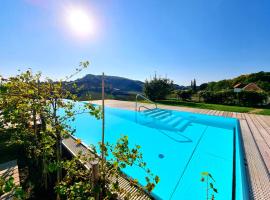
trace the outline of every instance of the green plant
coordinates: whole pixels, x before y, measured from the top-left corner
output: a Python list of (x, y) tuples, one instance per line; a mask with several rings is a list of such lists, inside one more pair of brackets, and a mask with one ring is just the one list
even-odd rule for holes
[(158, 78), (157, 79), (156, 74), (153, 79), (147, 80), (145, 81), (144, 88), (144, 92), (146, 96), (152, 100), (160, 100), (165, 99), (167, 95), (168, 95), (172, 92), (174, 88), (173, 83), (174, 82), (167, 78)]
[[(129, 197), (130, 193), (119, 187), (119, 175), (124, 176), (121, 170), (127, 167), (137, 166), (144, 170), (146, 174), (145, 178), (146, 182), (145, 186), (140, 185), (136, 179), (126, 177), (129, 181), (130, 185), (135, 186), (141, 189), (141, 193), (144, 190), (151, 192), (159, 181), (159, 177), (154, 175), (147, 167), (146, 163), (143, 160), (142, 154), (139, 150), (140, 146), (136, 145), (130, 148), (127, 136), (123, 136), (114, 144), (106, 143), (104, 147), (99, 143), (99, 150), (100, 152), (102, 147), (107, 158), (107, 164), (103, 167), (100, 158), (94, 157), (90, 155), (84, 155), (80, 154), (79, 157), (74, 157), (72, 160), (64, 161), (63, 166), (66, 171), (66, 175), (60, 183), (56, 187), (56, 191), (63, 199), (74, 199), (78, 198), (87, 199), (95, 198), (108, 199), (116, 198), (117, 194), (123, 194), (127, 198)], [(85, 170), (84, 165), (98, 159), (97, 165), (99, 173), (98, 177), (95, 181), (91, 181), (93, 174), (93, 168), (90, 170)], [(93, 153), (97, 154), (97, 150), (92, 145)]]
[(251, 106), (256, 106), (261, 105), (266, 102), (268, 94), (264, 92), (243, 91), (237, 93), (232, 90), (225, 90), (223, 91), (214, 92), (212, 91), (204, 91), (200, 94), (204, 101), (208, 103), (224, 104), (231, 105)]
[[(66, 81), (53, 81), (47, 78), (41, 82), (41, 73), (34, 74), (29, 70), (14, 77), (10, 77), (7, 79), (0, 78), (0, 102), (1, 118), (0, 127), (1, 131), (8, 131), (12, 133), (11, 143), (23, 145), (23, 152), (26, 152), (27, 156), (32, 167), (36, 169), (39, 179), (35, 180), (35, 186), (45, 191), (49, 191), (48, 185), (50, 180), (57, 181), (51, 184), (51, 188), (56, 186), (58, 195), (57, 200), (64, 194), (72, 199), (74, 195), (78, 197), (85, 195), (86, 199), (91, 197), (92, 193), (91, 187), (98, 189), (98, 193), (104, 196), (110, 196), (117, 187), (117, 182), (112, 184), (114, 187), (110, 189), (111, 182), (108, 177), (108, 173), (112, 176), (122, 168), (127, 165), (138, 165), (145, 170), (147, 174), (152, 175), (150, 171), (142, 161), (142, 156), (138, 151), (138, 146), (129, 151), (127, 138), (119, 141), (116, 146), (107, 144), (107, 147), (98, 147), (112, 153), (107, 153), (114, 156), (121, 165), (114, 165), (112, 160), (109, 165), (104, 168), (100, 169), (102, 175), (98, 183), (88, 185), (88, 172), (75, 164), (79, 160), (71, 161), (62, 161), (62, 149), (61, 140), (76, 131), (71, 127), (69, 122), (75, 120), (76, 115), (87, 113), (99, 119), (101, 118), (101, 109), (89, 103), (81, 104), (75, 104), (77, 97), (67, 90)], [(155, 185), (152, 181), (158, 183), (159, 177), (149, 177), (146, 179), (147, 183), (145, 190), (151, 191)], [(73, 75), (79, 73), (83, 69), (87, 67), (89, 63), (85, 62), (80, 64), (80, 68), (72, 75), (68, 76), (66, 80), (70, 79)], [(70, 174), (62, 179), (62, 169), (65, 169)], [(73, 84), (74, 90), (76, 90), (76, 85)], [(78, 139), (77, 143), (79, 146), (80, 142)], [(20, 193), (19, 188), (16, 193)]]
[(218, 192), (218, 190), (214, 187), (214, 183), (215, 181), (212, 175), (208, 172), (202, 172), (201, 175), (201, 182), (205, 182), (206, 184), (206, 200), (210, 200), (208, 199), (214, 200), (215, 198), (215, 194), (219, 193)]
[(17, 199), (19, 200), (26, 199), (26, 195), (22, 188), (23, 187), (16, 186), (14, 182), (14, 178), (11, 176), (7, 178), (5, 178), (2, 176), (0, 176), (0, 197), (5, 194), (7, 193), (11, 193), (13, 197), (13, 199)]
[[(48, 167), (50, 164), (55, 162), (60, 163), (62, 155), (61, 144), (62, 138), (69, 134), (72, 134), (75, 130), (69, 126), (68, 121), (73, 121), (75, 115), (87, 112), (99, 118), (99, 109), (90, 104), (84, 104), (75, 110), (74, 108), (77, 97), (66, 90), (64, 86), (67, 82), (63, 81), (54, 82), (48, 78), (41, 82), (41, 73), (34, 74), (29, 70), (16, 76), (5, 79), (0, 76), (0, 86), (1, 84), (0, 95), (1, 125), (0, 126), (3, 130), (12, 132), (11, 142), (15, 144), (20, 144), (23, 146), (27, 156), (42, 178), (35, 181), (40, 185), (44, 186), (46, 191), (48, 187), (49, 172)], [(89, 62), (82, 62), (76, 72), (70, 76), (68, 76), (66, 80), (68, 80), (76, 74), (80, 72), (89, 65)], [(57, 168), (57, 182), (61, 182), (61, 168)], [(65, 100), (65, 99), (70, 99), (73, 101)], [(58, 115), (60, 111), (62, 115)], [(76, 88), (76, 85), (71, 86)]]
[(192, 94), (192, 90), (178, 90), (177, 93), (178, 98), (179, 98), (185, 101), (190, 100), (191, 100)]

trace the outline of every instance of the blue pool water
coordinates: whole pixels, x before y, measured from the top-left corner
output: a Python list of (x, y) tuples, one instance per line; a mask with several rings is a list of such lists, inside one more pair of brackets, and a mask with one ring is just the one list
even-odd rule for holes
[[(161, 109), (142, 112), (132, 111), (105, 107), (105, 140), (114, 144), (117, 139), (123, 135), (127, 135), (131, 146), (136, 144), (140, 145), (144, 159), (152, 172), (160, 177), (160, 182), (151, 194), (158, 199), (192, 199), (190, 200), (206, 199), (206, 185), (200, 181), (202, 172), (206, 171), (212, 174), (216, 182), (214, 183), (219, 192), (216, 195), (216, 199), (234, 199), (248, 199), (247, 192), (245, 173), (244, 169), (240, 131), (237, 119), (220, 117)], [(82, 114), (77, 116), (72, 125), (76, 130), (75, 136), (82, 139), (83, 143), (97, 145), (101, 138), (101, 120), (97, 120), (93, 117), (86, 114)], [(145, 175), (144, 171), (136, 167), (124, 169), (124, 171), (127, 175), (138, 179), (141, 184), (145, 184)]]

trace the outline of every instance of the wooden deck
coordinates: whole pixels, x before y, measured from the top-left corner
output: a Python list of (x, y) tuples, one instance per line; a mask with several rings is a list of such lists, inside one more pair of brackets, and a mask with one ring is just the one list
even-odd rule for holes
[[(247, 173), (249, 181), (248, 180), (250, 198), (256, 200), (263, 200), (270, 199), (270, 116), (259, 115), (231, 112), (212, 110), (173, 106), (159, 105), (158, 107), (166, 109), (194, 112), (199, 113), (218, 116), (231, 117), (239, 119), (244, 146), (244, 150), (247, 167)], [(134, 110), (135, 106), (134, 102), (111, 100), (106, 100), (105, 103), (106, 106), (125, 109)], [(96, 104), (101, 104), (101, 101), (91, 101)]]
[[(151, 200), (151, 197), (145, 192), (140, 190), (136, 187), (130, 185), (129, 181), (124, 177), (122, 176), (118, 176), (119, 186), (122, 190), (121, 194), (120, 192), (119, 195), (120, 199), (125, 199), (125, 196), (129, 195), (131, 196), (127, 199), (136, 200)], [(77, 144), (76, 139), (75, 137), (71, 136), (68, 138), (63, 139), (62, 143), (65, 148), (74, 156), (76, 156), (80, 153), (83, 155), (88, 155), (94, 157), (95, 157), (90, 148), (88, 148), (86, 144), (82, 143), (81, 144)], [(92, 164), (88, 163), (84, 166), (88, 169), (90, 169)], [(115, 181), (116, 177), (112, 177), (112, 181)]]
[[(13, 176), (14, 180), (14, 184), (18, 186), (19, 184), (20, 186), (19, 172), (17, 162), (17, 160), (13, 160), (5, 163), (1, 163), (0, 166), (0, 176), (5, 177), (3, 178), (8, 178), (12, 176)], [(5, 195), (0, 196), (0, 200), (7, 200), (12, 199), (12, 195), (9, 193), (3, 194)]]

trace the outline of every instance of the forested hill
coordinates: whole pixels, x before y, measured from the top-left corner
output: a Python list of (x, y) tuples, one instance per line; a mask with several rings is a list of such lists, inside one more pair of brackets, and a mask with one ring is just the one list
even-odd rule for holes
[(270, 92), (270, 72), (265, 72), (261, 71), (263, 72), (254, 73), (243, 75), (241, 75), (235, 78), (231, 79), (223, 80), (215, 82), (210, 82), (206, 84), (202, 84), (202, 87), (207, 87), (207, 89), (213, 91), (217, 91), (229, 89), (232, 89), (234, 85), (238, 84), (239, 83), (246, 84), (251, 83), (255, 83), (266, 92)]
[[(104, 78), (105, 82), (105, 88), (106, 98), (112, 98), (126, 100), (134, 100), (135, 95), (138, 93), (142, 93), (144, 84), (142, 81), (129, 79), (127, 78), (115, 76), (107, 76), (107, 74)], [(89, 74), (81, 78), (71, 82), (76, 84), (78, 87), (78, 91), (70, 90), (74, 92), (73, 93), (77, 94), (79, 98), (83, 100), (88, 99), (87, 95), (89, 95), (90, 93), (91, 99), (100, 99), (101, 97), (101, 89), (102, 75), (97, 75)], [(179, 89), (183, 87), (178, 85), (174, 84), (175, 89)]]
[[(108, 90), (119, 91), (117, 90), (132, 92), (141, 92), (143, 88), (143, 82), (136, 80), (132, 80), (127, 78), (115, 76), (107, 76), (107, 74), (104, 78), (107, 91)], [(102, 76), (100, 75), (95, 75), (89, 74), (81, 78), (76, 80), (75, 82), (76, 82), (78, 86), (82, 86), (86, 89), (95, 91), (100, 89), (101, 87)]]
[[(130, 96), (142, 92), (144, 83), (141, 81), (128, 79), (128, 78), (113, 76), (108, 76), (106, 75), (104, 81), (105, 79), (105, 88), (106, 98), (108, 98), (129, 99)], [(74, 81), (78, 87), (78, 91), (76, 91), (76, 94), (82, 99), (87, 99), (86, 95), (90, 94), (92, 99), (100, 99), (101, 97), (101, 88), (102, 76), (100, 75), (95, 75), (89, 74), (81, 78)]]

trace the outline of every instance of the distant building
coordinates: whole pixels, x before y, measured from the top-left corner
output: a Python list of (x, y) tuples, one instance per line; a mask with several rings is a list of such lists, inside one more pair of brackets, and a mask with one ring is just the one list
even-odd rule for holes
[(239, 83), (235, 85), (234, 88), (234, 92), (249, 91), (260, 92), (264, 91), (258, 86), (256, 85), (258, 84), (253, 83), (245, 84)]

